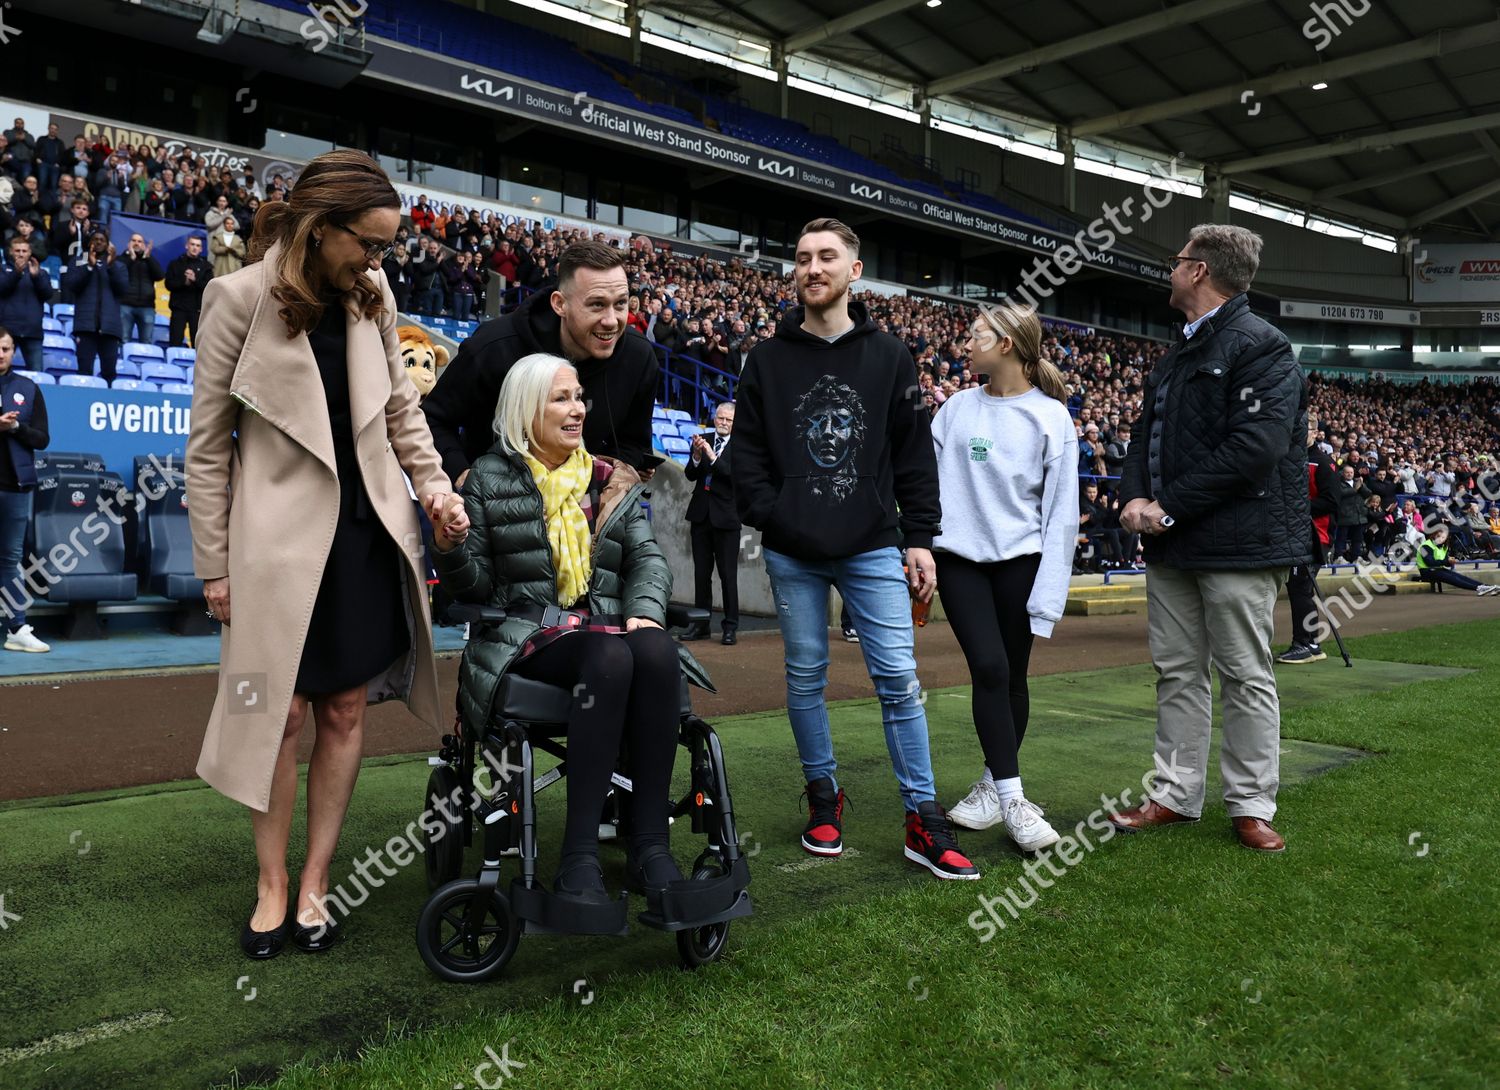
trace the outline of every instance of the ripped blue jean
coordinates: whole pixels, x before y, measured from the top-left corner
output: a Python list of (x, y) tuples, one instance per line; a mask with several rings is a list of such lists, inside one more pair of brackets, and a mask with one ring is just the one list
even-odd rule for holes
[(828, 595), (830, 586), (838, 585), (861, 641), (859, 645), (879, 699), (887, 745), (906, 810), (915, 811), (919, 802), (935, 799), (923, 694), (916, 673), (910, 599), (898, 549), (891, 547), (832, 561), (805, 561), (764, 548), (764, 557), (784, 641), (788, 714), (807, 781), (836, 777), (836, 764), (824, 694), (829, 660), (828, 627)]

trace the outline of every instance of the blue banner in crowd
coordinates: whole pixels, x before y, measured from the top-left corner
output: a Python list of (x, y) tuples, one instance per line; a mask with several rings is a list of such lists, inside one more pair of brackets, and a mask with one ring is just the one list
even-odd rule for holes
[(41, 387), (48, 413), (51, 450), (97, 453), (101, 455), (107, 469), (129, 482), (137, 455), (184, 455), (188, 435), (192, 397), (186, 395), (56, 386)]
[(110, 217), (109, 228), (110, 240), (118, 254), (123, 254), (132, 234), (138, 233), (152, 244), (152, 256), (165, 268), (168, 263), (185, 252), (185, 243), (188, 238), (196, 235), (204, 241), (203, 253), (207, 254), (207, 228), (201, 223), (195, 224), (116, 212)]

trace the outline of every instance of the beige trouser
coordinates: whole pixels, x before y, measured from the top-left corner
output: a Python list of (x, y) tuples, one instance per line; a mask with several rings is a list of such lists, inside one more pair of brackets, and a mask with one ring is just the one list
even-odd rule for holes
[(1202, 815), (1211, 729), (1212, 699), (1210, 664), (1220, 671), (1223, 708), (1221, 771), (1228, 816), (1272, 819), (1279, 780), (1280, 717), (1271, 649), (1274, 605), (1289, 568), (1248, 571), (1184, 571), (1152, 563), (1147, 572), (1149, 645), (1157, 675), (1158, 722), (1155, 742), (1158, 773), (1154, 798), (1174, 811), (1194, 818)]

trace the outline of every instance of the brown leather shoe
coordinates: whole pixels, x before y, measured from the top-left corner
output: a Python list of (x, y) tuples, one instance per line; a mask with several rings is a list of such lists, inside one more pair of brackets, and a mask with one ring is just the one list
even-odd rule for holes
[(1249, 848), (1270, 853), (1285, 851), (1285, 841), (1266, 820), (1252, 817), (1233, 817), (1232, 824), (1240, 843)]
[(1178, 813), (1150, 799), (1142, 805), (1108, 816), (1109, 822), (1122, 832), (1133, 832), (1145, 829), (1183, 823), (1194, 823), (1200, 819)]

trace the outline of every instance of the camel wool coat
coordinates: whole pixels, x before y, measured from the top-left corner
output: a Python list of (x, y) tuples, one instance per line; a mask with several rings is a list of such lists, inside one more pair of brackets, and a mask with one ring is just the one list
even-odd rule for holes
[[(198, 774), (219, 792), (259, 811), (267, 810), (274, 771), (318, 589), (335, 532), (340, 495), (328, 408), (316, 360), (306, 334), (289, 338), (272, 292), (280, 244), (261, 261), (209, 282), (204, 291), (186, 466), (195, 574), (204, 580), (230, 576), (230, 623), (223, 628), (218, 690), (197, 767)], [(368, 683), (369, 702), (403, 698), (416, 716), (437, 730), (441, 723), (420, 524), (403, 469), (419, 497), (452, 491), (403, 363), (396, 335), (396, 306), (383, 271), (365, 273), (378, 284), (386, 309), (380, 322), (349, 316), (347, 338), (351, 417), (365, 488), (382, 525), (399, 547), (411, 638), (409, 652)]]

